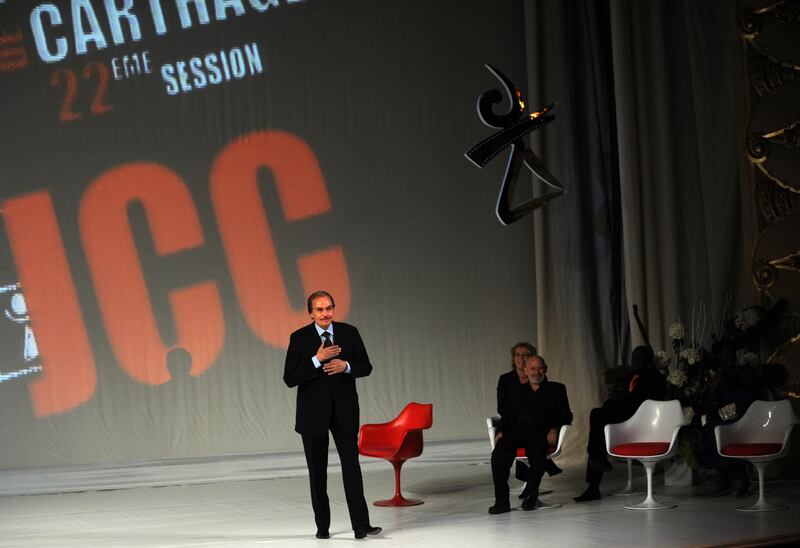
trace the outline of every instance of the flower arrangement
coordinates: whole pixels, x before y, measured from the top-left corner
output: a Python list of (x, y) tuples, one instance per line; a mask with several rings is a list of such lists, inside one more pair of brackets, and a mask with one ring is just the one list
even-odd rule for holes
[[(712, 344), (710, 353), (702, 344), (709, 322), (701, 304), (699, 314), (693, 313), (689, 327), (678, 320), (670, 325), (668, 331), (671, 349), (654, 351), (654, 366), (664, 374), (667, 387), (666, 399), (679, 399), (690, 425), (681, 429), (679, 437), (678, 458), (694, 469), (699, 465), (701, 422), (702, 414), (716, 412), (725, 420), (736, 418), (736, 409), (725, 405), (718, 409), (711, 409), (714, 398), (710, 397), (715, 386), (733, 380), (750, 388), (762, 398), (777, 396), (797, 397), (789, 390), (780, 390), (787, 386), (788, 376), (785, 366), (774, 362), (786, 340), (798, 331), (798, 319), (791, 311), (786, 301), (779, 301), (768, 310), (757, 306), (748, 307), (724, 319), (718, 326), (718, 334), (710, 336)], [(612, 398), (626, 392), (630, 369), (626, 366), (618, 366), (605, 371), (605, 379)], [(720, 355), (723, 347), (728, 349), (729, 355)]]
[[(774, 396), (778, 390), (786, 385), (788, 378), (785, 366), (772, 362), (783, 339), (775, 335), (782, 330), (778, 326), (788, 318), (794, 318), (786, 301), (780, 301), (768, 310), (755, 306), (743, 309), (721, 324), (719, 336), (711, 336), (715, 346), (722, 347), (718, 343), (725, 343), (728, 348), (736, 349), (736, 356), (721, 356), (714, 352), (708, 352), (701, 344), (706, 323), (702, 309), (698, 317), (694, 315), (690, 330), (679, 321), (672, 324), (668, 331), (673, 352), (671, 357), (663, 350), (656, 352), (655, 365), (661, 368), (666, 377), (669, 399), (680, 399), (685, 414), (691, 425), (681, 430), (678, 453), (679, 458), (694, 469), (699, 465), (700, 437), (700, 418), (704, 413), (721, 412), (716, 409), (709, 409), (710, 402), (709, 393), (717, 381), (725, 381), (718, 377), (724, 366), (734, 366), (737, 382), (744, 384), (761, 398)], [(736, 418), (735, 409), (732, 416), (728, 411), (723, 418)]]

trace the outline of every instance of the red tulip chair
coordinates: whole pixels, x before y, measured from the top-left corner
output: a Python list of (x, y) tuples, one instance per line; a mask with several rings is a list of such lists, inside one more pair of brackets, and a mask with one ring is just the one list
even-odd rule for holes
[(377, 424), (365, 424), (361, 426), (358, 446), (361, 455), (385, 459), (393, 465), (395, 473), (395, 493), (393, 498), (374, 502), (376, 506), (398, 507), (423, 504), (422, 500), (407, 499), (402, 496), (400, 486), (400, 471), (403, 464), (406, 460), (420, 455), (423, 450), (423, 441), (422, 430), (430, 428), (432, 424), (432, 404), (422, 404), (411, 401), (396, 418), (389, 422)]

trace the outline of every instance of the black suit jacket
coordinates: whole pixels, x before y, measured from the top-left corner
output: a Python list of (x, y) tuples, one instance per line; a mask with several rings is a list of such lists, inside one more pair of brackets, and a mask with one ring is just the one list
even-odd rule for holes
[(298, 386), (295, 431), (305, 436), (326, 436), (328, 429), (343, 434), (357, 434), (359, 426), (359, 407), (355, 379), (369, 375), (373, 369), (358, 330), (353, 325), (333, 321), (334, 344), (342, 347), (338, 358), (350, 363), (351, 372), (332, 375), (325, 374), (321, 368), (315, 368), (312, 359), (320, 346), (321, 341), (313, 322), (291, 334), (286, 357), (283, 380), (289, 388)]
[(502, 415), (497, 431), (523, 437), (529, 433), (540, 432), (545, 433), (551, 429), (559, 430), (562, 425), (571, 424), (573, 416), (569, 405), (566, 388), (562, 383), (546, 380), (541, 383), (538, 391), (534, 392), (528, 384), (509, 385), (511, 396), (506, 407), (508, 415)]
[(519, 378), (516, 372), (512, 370), (501, 375), (498, 380), (497, 391), (497, 412), (501, 417), (508, 416), (511, 412), (511, 395), (522, 383), (519, 382)]

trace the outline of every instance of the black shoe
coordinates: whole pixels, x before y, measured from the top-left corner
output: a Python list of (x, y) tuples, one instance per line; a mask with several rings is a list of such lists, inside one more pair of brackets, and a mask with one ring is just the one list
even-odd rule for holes
[(612, 464), (607, 460), (603, 461), (599, 460), (589, 459), (588, 464), (591, 469), (598, 472), (607, 472), (612, 470)]
[(364, 529), (359, 529), (354, 531), (354, 535), (356, 539), (364, 539), (368, 535), (376, 535), (382, 532), (382, 528), (380, 527), (369, 526)]
[(555, 476), (563, 472), (561, 468), (556, 465), (556, 463), (549, 459), (547, 459), (545, 465), (545, 470), (549, 477)]
[(498, 514), (506, 513), (511, 511), (509, 500), (502, 502), (497, 502), (492, 506), (488, 509), (488, 513), (493, 515)]
[(572, 499), (576, 502), (585, 502), (589, 501), (598, 500), (602, 497), (598, 487), (590, 486), (580, 495)]
[(522, 510), (527, 511), (535, 510), (537, 506), (538, 501), (538, 497), (529, 496), (525, 498), (525, 499), (522, 503)]
[(316, 538), (321, 539), (329, 539), (330, 535), (328, 531), (318, 530), (316, 533)]

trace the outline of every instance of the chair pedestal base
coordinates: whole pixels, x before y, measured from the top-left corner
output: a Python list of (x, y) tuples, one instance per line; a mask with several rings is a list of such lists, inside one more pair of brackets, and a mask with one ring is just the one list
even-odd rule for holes
[(563, 505), (559, 504), (551, 504), (544, 502), (540, 499), (537, 499), (537, 503), (535, 509), (538, 510), (545, 510), (559, 508)]
[(402, 496), (400, 485), (400, 473), (404, 460), (390, 460), (395, 472), (395, 495), (390, 499), (380, 500), (373, 503), (374, 505), (382, 507), (397, 507), (414, 506), (423, 504), (423, 501), (415, 499), (408, 499)]
[(626, 505), (625, 506), (626, 509), (637, 510), (651, 510), (668, 509), (678, 507), (675, 504), (671, 505), (663, 504), (658, 502), (651, 498), (650, 498), (638, 504)]
[(763, 501), (760, 501), (753, 505), (740, 507), (736, 508), (737, 511), (748, 512), (763, 512), (778, 511), (787, 510), (788, 506), (770, 504)]
[(612, 494), (612, 496), (621, 496), (640, 495), (644, 493), (636, 489), (633, 483), (632, 474), (632, 463), (631, 459), (627, 459), (627, 468), (628, 474), (626, 486), (623, 489)]
[(413, 506), (420, 505), (425, 502), (420, 500), (414, 499), (408, 499), (400, 495), (395, 495), (392, 499), (381, 500), (373, 502), (374, 506), (385, 507), (396, 507)]
[(764, 473), (767, 462), (753, 462), (754, 465), (758, 474), (759, 488), (759, 497), (756, 503), (752, 505), (737, 508), (736, 510), (744, 512), (765, 512), (787, 510), (789, 506), (778, 505), (774, 505), (766, 502), (764, 495)]
[(638, 510), (654, 510), (674, 508), (678, 506), (675, 504), (670, 505), (657, 502), (653, 497), (652, 481), (654, 469), (656, 464), (656, 461), (647, 461), (643, 460), (642, 463), (645, 468), (647, 476), (647, 495), (644, 501), (638, 504), (625, 505), (625, 509)]

